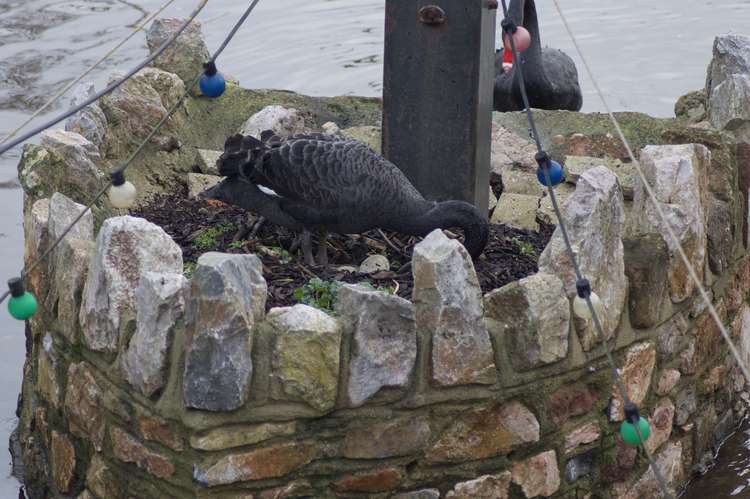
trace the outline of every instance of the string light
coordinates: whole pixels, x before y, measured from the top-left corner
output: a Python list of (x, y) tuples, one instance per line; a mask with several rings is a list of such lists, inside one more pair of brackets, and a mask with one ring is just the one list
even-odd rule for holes
[(625, 407), (625, 419), (622, 424), (620, 429), (620, 433), (625, 443), (631, 446), (637, 446), (645, 442), (649, 437), (651, 433), (650, 425), (647, 420), (639, 415), (637, 405), (628, 402)]
[(538, 181), (543, 185), (552, 187), (557, 185), (564, 181), (565, 177), (563, 168), (559, 163), (550, 159), (546, 152), (540, 151), (534, 156), (539, 166), (536, 173)]
[(124, 172), (121, 170), (116, 170), (111, 175), (112, 186), (108, 189), (108, 197), (111, 203), (115, 208), (124, 209), (130, 208), (134, 203), (137, 196), (137, 192), (135, 186), (130, 182), (125, 179)]
[(603, 303), (596, 293), (591, 291), (589, 281), (586, 279), (581, 279), (576, 284), (577, 294), (573, 301), (573, 311), (576, 316), (582, 319), (588, 320), (592, 318), (592, 314), (587, 302), (586, 297), (590, 300), (593, 307), (597, 315), (603, 315), (604, 311)]
[(11, 316), (18, 320), (26, 320), (32, 317), (37, 310), (38, 306), (36, 299), (30, 292), (26, 291), (23, 282), (21, 278), (16, 277), (9, 280), (8, 285), (11, 297), (8, 303), (8, 309)]
[(226, 86), (225, 78), (223, 76), (218, 70), (214, 61), (210, 61), (204, 64), (204, 73), (201, 78), (199, 84), (202, 94), (210, 98), (216, 98), (220, 96), (225, 92)]

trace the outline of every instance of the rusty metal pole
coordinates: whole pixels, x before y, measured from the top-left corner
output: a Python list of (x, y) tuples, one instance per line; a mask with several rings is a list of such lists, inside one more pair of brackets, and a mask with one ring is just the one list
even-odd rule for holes
[(482, 213), (487, 213), (489, 176), (491, 124), (493, 97), (496, 0), (386, 0), (383, 112), (383, 154), (401, 169), (425, 197), (436, 200), (459, 199), (474, 203)]

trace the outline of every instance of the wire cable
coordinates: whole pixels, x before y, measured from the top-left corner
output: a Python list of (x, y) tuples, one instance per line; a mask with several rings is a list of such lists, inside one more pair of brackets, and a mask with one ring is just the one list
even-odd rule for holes
[[(565, 222), (559, 207), (549, 172), (549, 158), (543, 150), (526, 91), (520, 54), (517, 50), (513, 36), (513, 21), (508, 18), (508, 12), (506, 0), (502, 0), (502, 6), (504, 15), (503, 26), (503, 31), (507, 37), (516, 63), (514, 67), (518, 73), (521, 94), (527, 117), (538, 151), (536, 158), (544, 174), (545, 182), (556, 215), (567, 253), (578, 281), (582, 281), (584, 277), (579, 266), (566, 229)], [(630, 403), (626, 388), (615, 363), (596, 310), (590, 298), (590, 294), (586, 293), (584, 297), (592, 317), (596, 333), (603, 344), (608, 362), (612, 370), (613, 376), (625, 406)], [(672, 499), (673, 496), (651, 453), (644, 444), (644, 439), (638, 424), (633, 424), (638, 435), (641, 447), (644, 451), (661, 490), (666, 498)]]
[[(179, 109), (190, 94), (190, 90), (197, 85), (204, 72), (199, 72), (186, 88), (185, 92), (170, 108), (162, 119), (152, 129), (148, 135), (121, 165), (110, 172), (110, 176), (125, 172), (152, 139), (168, 121), (175, 112)], [(72, 229), (93, 207), (102, 196), (106, 193), (110, 186), (109, 183), (98, 192), (90, 202), (68, 226), (56, 240), (31, 264), (21, 272), (21, 278), (24, 278), (46, 259)], [(215, 61), (250, 15), (260, 0), (254, 0), (233, 28), (220, 47), (211, 57), (210, 62)], [(0, 305), (9, 297), (10, 291), (6, 291), (0, 298)], [(204, 5), (207, 0), (203, 0)]]
[(116, 89), (153, 61), (169, 48), (195, 18), (205, 6), (209, 0), (200, 0), (199, 4), (193, 11), (188, 18), (169, 39), (164, 42), (156, 51), (121, 78), (110, 85), (100, 92), (90, 97), (83, 102), (64, 113), (37, 127), (17, 138), (0, 145), (0, 155), (20, 144), (32, 137), (64, 120), (80, 111)]
[(102, 64), (108, 60), (123, 46), (138, 33), (144, 29), (146, 25), (152, 21), (176, 0), (169, 0), (156, 11), (145, 19), (143, 23), (135, 27), (130, 34), (113, 47), (97, 61), (78, 77), (63, 88), (48, 101), (33, 113), (19, 126), (4, 137), (0, 145), (4, 144), (14, 137), (30, 123), (57, 101), (71, 89)]

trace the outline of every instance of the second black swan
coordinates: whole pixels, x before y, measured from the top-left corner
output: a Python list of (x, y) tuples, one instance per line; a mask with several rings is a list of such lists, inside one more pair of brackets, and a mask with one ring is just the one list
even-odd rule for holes
[(520, 54), (520, 62), (513, 60), (511, 54), (502, 49), (496, 54), (496, 74), (494, 88), (494, 109), (498, 111), (516, 111), (524, 109), (517, 66), (522, 65), (526, 89), (531, 107), (540, 109), (580, 111), (582, 104), (582, 97), (575, 63), (568, 55), (554, 48), (542, 48), (540, 37), (537, 14), (534, 0), (510, 0), (508, 16), (516, 25), (525, 27), (531, 36), (531, 45)]

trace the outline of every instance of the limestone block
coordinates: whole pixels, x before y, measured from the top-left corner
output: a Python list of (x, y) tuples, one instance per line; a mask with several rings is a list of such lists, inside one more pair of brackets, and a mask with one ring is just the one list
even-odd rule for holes
[(410, 302), (399, 297), (346, 284), (341, 290), (335, 308), (337, 313), (350, 324), (353, 332), (348, 381), (346, 393), (352, 407), (361, 405), (384, 387), (405, 388), (410, 381), (417, 355), (417, 342), (413, 307)]
[(115, 352), (118, 347), (121, 323), (124, 318), (133, 315), (136, 300), (135, 293), (142, 275), (147, 272), (182, 273), (182, 252), (178, 245), (159, 227), (143, 219), (125, 216), (112, 218), (104, 222), (97, 238), (97, 246), (86, 281), (79, 319), (82, 327), (85, 344), (94, 351)]
[(240, 407), (246, 402), (253, 369), (251, 355), (254, 325), (263, 318), (268, 288), (262, 274), (262, 264), (255, 255), (234, 255), (215, 253), (205, 253), (200, 257), (191, 282), (191, 296), (187, 306), (187, 320), (188, 338), (185, 346), (186, 356), (183, 386), (183, 397), (187, 407), (212, 411), (230, 411)]
[[(587, 171), (579, 178), (575, 191), (563, 206), (562, 211), (572, 246), (582, 273), (590, 282), (592, 291), (596, 293), (602, 301), (604, 312), (600, 320), (606, 338), (612, 338), (618, 326), (625, 304), (627, 285), (624, 269), (624, 253), (622, 239), (624, 216), (622, 192), (616, 176), (607, 168), (600, 166)], [(539, 271), (558, 276), (562, 281), (567, 295), (571, 300), (576, 294), (576, 278), (559, 226), (539, 259)], [(599, 341), (592, 320), (576, 319), (575, 326), (584, 349), (589, 350)]]
[(514, 369), (523, 371), (562, 360), (567, 356), (570, 327), (570, 304), (564, 292), (562, 282), (554, 275), (539, 273), (509, 284), (486, 295), (484, 302), (488, 329), (497, 344), (504, 343)]
[(168, 361), (175, 328), (184, 315), (188, 282), (182, 274), (148, 272), (141, 277), (136, 293), (136, 330), (122, 359), (122, 366), (127, 380), (145, 396), (149, 397), (166, 385)]

